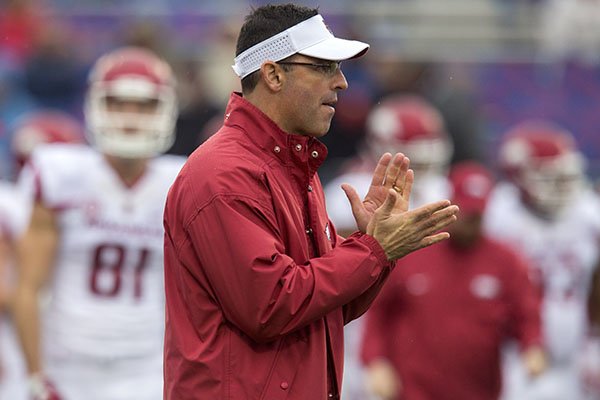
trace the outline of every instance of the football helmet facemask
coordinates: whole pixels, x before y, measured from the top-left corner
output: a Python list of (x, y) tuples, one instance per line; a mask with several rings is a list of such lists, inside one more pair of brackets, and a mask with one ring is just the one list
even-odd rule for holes
[[(90, 140), (99, 150), (107, 154), (124, 158), (148, 158), (164, 152), (169, 149), (175, 138), (174, 130), (177, 112), (174, 76), (170, 66), (148, 50), (134, 47), (125, 47), (114, 51), (105, 55), (98, 60), (90, 73), (88, 93), (86, 99), (85, 114)], [(136, 108), (121, 106), (132, 103), (141, 105)], [(115, 103), (122, 105), (115, 107)], [(146, 111), (140, 112), (143, 107)]]
[(582, 155), (577, 149), (574, 138), (571, 133), (550, 122), (538, 120), (539, 121), (526, 121), (519, 124), (507, 132), (501, 144), (499, 153), (500, 167), (506, 177), (518, 187), (525, 202), (542, 216), (550, 218), (555, 217), (566, 207), (583, 183), (585, 163)]
[(385, 152), (395, 153), (400, 152), (409, 157), (411, 168), (415, 171), (415, 175), (419, 177), (430, 174), (445, 174), (453, 151), (451, 140), (446, 132), (443, 118), (439, 111), (424, 99), (417, 96), (405, 95), (392, 95), (375, 106), (368, 117), (366, 139), (370, 150), (374, 157), (378, 158)]

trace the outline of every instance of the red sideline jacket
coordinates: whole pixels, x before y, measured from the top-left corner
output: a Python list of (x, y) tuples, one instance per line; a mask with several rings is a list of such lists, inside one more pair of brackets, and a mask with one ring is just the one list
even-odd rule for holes
[(165, 400), (201, 399), (218, 400), (269, 399), (325, 400), (332, 387), (341, 387), (343, 355), (343, 325), (362, 314), (368, 307), (391, 269), (382, 249), (372, 236), (356, 234), (345, 240), (338, 237), (326, 214), (324, 196), (316, 171), (326, 156), (326, 147), (314, 138), (285, 133), (258, 109), (234, 92), (227, 107), (224, 126), (192, 154), (170, 190), (165, 209), (165, 283), (166, 289)]

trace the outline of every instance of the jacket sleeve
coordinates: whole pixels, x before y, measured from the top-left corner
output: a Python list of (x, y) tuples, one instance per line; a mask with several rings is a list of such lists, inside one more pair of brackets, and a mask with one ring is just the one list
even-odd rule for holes
[(376, 282), (372, 285), (362, 294), (344, 306), (344, 325), (360, 317), (367, 311), (382, 289), (396, 263), (397, 262), (389, 262), (388, 264), (389, 268), (386, 268), (379, 276)]
[[(222, 308), (225, 318), (258, 343), (270, 341), (303, 327), (350, 302), (378, 283), (389, 266), (383, 250), (373, 238), (367, 235), (357, 234), (345, 240), (324, 256), (314, 258), (303, 264), (297, 264), (286, 252), (286, 241), (271, 210), (262, 206), (252, 199), (234, 196), (218, 195), (202, 208), (186, 226), (187, 234), (216, 300)], [(305, 230), (301, 227), (284, 227), (295, 229)]]

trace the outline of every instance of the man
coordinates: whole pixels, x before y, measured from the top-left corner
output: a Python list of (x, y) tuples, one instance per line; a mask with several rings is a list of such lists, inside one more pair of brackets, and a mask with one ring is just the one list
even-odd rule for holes
[[(139, 48), (121, 48), (98, 59), (91, 72), (85, 110), (86, 124), (93, 147), (69, 144), (41, 147), (35, 150), (29, 166), (22, 174), (21, 182), (29, 183), (35, 199), (29, 226), (18, 247), (19, 279), (15, 304), (17, 326), (30, 374), (31, 393), (34, 399), (162, 399), (162, 347), (164, 324), (163, 260), (161, 220), (166, 193), (184, 160), (173, 156), (157, 156), (172, 144), (176, 109), (173, 75), (169, 66), (154, 54)], [(46, 294), (43, 309), (40, 304), (41, 294)]]
[(449, 234), (439, 231), (454, 220), (457, 208), (445, 200), (406, 212), (414, 176), (404, 155), (383, 155), (375, 171), (371, 189), (362, 204), (353, 188), (346, 186), (359, 231), (345, 240), (338, 236), (326, 213), (322, 188), (316, 172), (327, 152), (317, 138), (327, 134), (340, 92), (348, 86), (338, 62), (364, 54), (369, 45), (333, 37), (316, 10), (291, 4), (261, 6), (247, 16), (238, 38), (234, 70), (242, 80), (242, 93), (231, 94), (223, 127), (192, 154), (171, 189), (165, 207), (165, 276), (167, 319), (165, 342), (165, 399), (339, 399), (343, 366), (343, 325), (365, 312), (393, 267), (392, 261), (414, 250), (444, 240)]
[[(411, 208), (449, 196), (449, 188), (447, 174), (453, 146), (447, 133), (442, 116), (439, 111), (425, 99), (416, 95), (393, 94), (388, 96), (372, 108), (367, 119), (365, 142), (361, 152), (345, 166), (342, 173), (328, 184), (324, 188), (328, 214), (340, 235), (346, 237), (356, 230), (356, 224), (345, 194), (340, 188), (341, 184), (351, 184), (363, 196), (367, 193), (372, 177), (372, 173), (381, 154), (386, 151), (394, 152), (400, 151), (411, 160), (411, 168), (415, 174), (415, 183), (412, 188), (410, 203)], [(364, 373), (360, 359), (360, 339), (362, 335), (364, 318), (360, 318), (346, 325), (344, 330), (345, 340), (344, 398), (348, 400), (365, 400), (367, 395), (363, 377)]]
[(502, 137), (499, 153), (499, 160), (506, 180), (495, 188), (485, 220), (486, 232), (524, 254), (530, 266), (530, 274), (538, 280), (543, 292), (541, 310), (544, 341), (549, 357), (548, 370), (534, 381), (528, 379), (519, 360), (508, 352), (506, 367), (508, 372), (504, 399), (579, 400), (585, 398), (580, 359), (589, 329), (587, 304), (593, 275), (600, 260), (598, 241), (600, 233), (600, 211), (598, 199), (584, 179), (584, 160), (571, 133), (548, 120), (528, 120), (515, 125)]
[(482, 166), (473, 162), (462, 162), (454, 166), (450, 173), (453, 194), (451, 198), (460, 208), (458, 219), (449, 229), (451, 235), (450, 240), (408, 256), (400, 261), (382, 292), (366, 315), (362, 354), (367, 367), (367, 380), (372, 391), (382, 399), (425, 400), (495, 400), (499, 398), (501, 387), (501, 347), (512, 335), (518, 339), (530, 374), (538, 375), (544, 367), (544, 356), (540, 343), (541, 337), (537, 294), (527, 275), (527, 267), (515, 252), (483, 235), (481, 223), (487, 199), (493, 185), (491, 174)]

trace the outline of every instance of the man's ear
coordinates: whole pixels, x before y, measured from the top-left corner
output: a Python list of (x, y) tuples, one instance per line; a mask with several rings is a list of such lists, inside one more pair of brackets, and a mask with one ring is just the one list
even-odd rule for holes
[(261, 77), (269, 89), (275, 92), (280, 91), (283, 83), (285, 79), (282, 68), (276, 62), (270, 61), (265, 61), (261, 66), (260, 71)]

